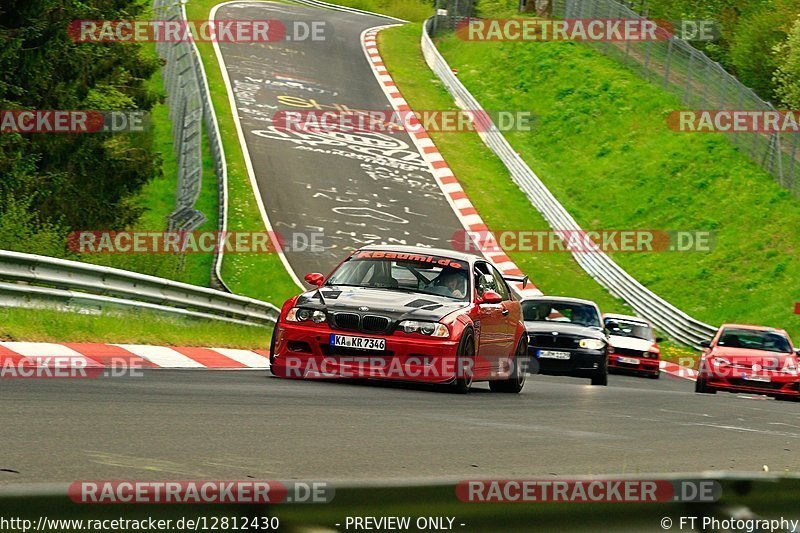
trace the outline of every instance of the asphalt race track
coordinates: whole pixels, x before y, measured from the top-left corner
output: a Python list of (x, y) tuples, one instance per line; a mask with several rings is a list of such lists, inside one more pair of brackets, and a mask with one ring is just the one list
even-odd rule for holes
[[(533, 375), (520, 395), (493, 394), (481, 383), (466, 397), (435, 388), (404, 385), (285, 381), (261, 371), (188, 371), (152, 370), (139, 377), (74, 380), (7, 379), (0, 382), (0, 484), (87, 479), (300, 479), (341, 480), (418, 478), (451, 478), (740, 471), (800, 471), (800, 404), (722, 393), (712, 396), (694, 394), (692, 382), (664, 375), (659, 381), (612, 374), (609, 387), (591, 387), (586, 380)], [(461, 225), (405, 133), (352, 139), (284, 137), (271, 128), (271, 118), (279, 109), (340, 105), (356, 109), (389, 109), (388, 104), (363, 54), (359, 37), (364, 29), (388, 23), (385, 19), (281, 4), (243, 3), (221, 7), (216, 18), (327, 20), (334, 36), (329, 42), (297, 42), (256, 45), (220, 43), (263, 202), (275, 231), (324, 231), (331, 247), (323, 254), (292, 252), (286, 255), (296, 273), (329, 270), (348, 248), (370, 240), (444, 246)]]
[(533, 375), (520, 396), (490, 393), (486, 384), (478, 384), (468, 396), (453, 395), (436, 388), (401, 385), (289, 381), (271, 377), (267, 371), (186, 371), (152, 370), (139, 377), (75, 380), (4, 380), (0, 388), (2, 443), (0, 484), (81, 479), (242, 479), (246, 478), (344, 480), (391, 478), (489, 477), (696, 472), (705, 470), (760, 471), (766, 463), (772, 472), (796, 472), (800, 463), (800, 404), (720, 393), (715, 396), (695, 395), (692, 382), (664, 375), (659, 381), (612, 374), (609, 387), (591, 387), (586, 380)]
[(222, 42), (220, 48), (235, 98), (238, 113), (258, 186), (273, 229), (290, 241), (294, 232), (324, 233), (325, 252), (287, 251), (287, 260), (301, 278), (306, 272), (328, 272), (350, 249), (371, 242), (448, 247), (455, 232), (463, 228), (407, 132), (362, 132), (355, 134), (279, 132), (272, 121), (279, 111), (392, 110), (363, 52), (360, 37), (364, 30), (392, 22), (384, 18), (283, 4), (242, 2), (221, 7), (216, 15), (216, 19), (279, 19), (291, 27), (294, 20), (307, 24), (324, 23), (325, 41), (295, 41), (258, 44)]

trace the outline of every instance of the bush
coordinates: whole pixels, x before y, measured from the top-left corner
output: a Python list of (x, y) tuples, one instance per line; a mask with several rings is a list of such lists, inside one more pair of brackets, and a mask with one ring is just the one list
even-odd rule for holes
[(787, 108), (796, 110), (800, 108), (800, 16), (795, 22), (786, 40), (775, 47), (775, 52), (777, 59), (777, 67), (774, 78), (777, 96)]
[(780, 27), (784, 24), (781, 13), (769, 8), (764, 8), (741, 19), (737, 27), (734, 40), (730, 44), (730, 60), (739, 80), (764, 98), (772, 99), (775, 95), (774, 74), (777, 68), (777, 59), (774, 52), (775, 47), (786, 39), (786, 32)]
[[(476, 16), (484, 18), (507, 17), (512, 16), (517, 13), (519, 5), (519, 0), (476, 0)], [(535, 0), (529, 0), (531, 3)]]
[(65, 258), (69, 255), (65, 247), (66, 229), (56, 224), (39, 221), (34, 211), (30, 209), (30, 201), (8, 198), (0, 207), (0, 249), (29, 253), (40, 255)]

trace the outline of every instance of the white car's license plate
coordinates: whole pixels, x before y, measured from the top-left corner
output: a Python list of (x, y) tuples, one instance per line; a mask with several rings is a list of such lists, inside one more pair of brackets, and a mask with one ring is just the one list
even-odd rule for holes
[(618, 357), (618, 362), (626, 364), (637, 365), (641, 364), (639, 359), (623, 357)]
[(747, 381), (761, 382), (765, 382), (767, 383), (771, 382), (771, 378), (769, 376), (749, 375), (751, 376), (745, 375), (744, 374), (743, 379)]
[(366, 350), (381, 351), (386, 350), (386, 339), (380, 338), (360, 337), (354, 336), (331, 334), (330, 337), (330, 346), (353, 348)]
[(538, 358), (556, 359), (565, 360), (569, 360), (571, 356), (570, 352), (557, 351), (543, 350), (538, 350)]

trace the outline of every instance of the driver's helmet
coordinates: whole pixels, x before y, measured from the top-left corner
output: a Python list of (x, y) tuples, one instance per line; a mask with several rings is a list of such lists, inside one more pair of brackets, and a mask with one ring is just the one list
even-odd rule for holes
[(436, 285), (449, 287), (454, 284), (453, 290), (457, 290), (466, 295), (467, 277), (463, 271), (454, 269), (444, 269), (439, 275), (436, 281)]

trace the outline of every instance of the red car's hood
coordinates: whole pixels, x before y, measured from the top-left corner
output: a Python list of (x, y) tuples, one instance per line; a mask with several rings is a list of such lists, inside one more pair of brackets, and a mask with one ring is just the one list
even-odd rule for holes
[(773, 364), (776, 362), (781, 366), (786, 363), (787, 358), (792, 358), (794, 354), (788, 353), (771, 352), (767, 351), (742, 348), (724, 347), (716, 347), (711, 354), (711, 357), (722, 357), (735, 364), (748, 365), (769, 363)]

